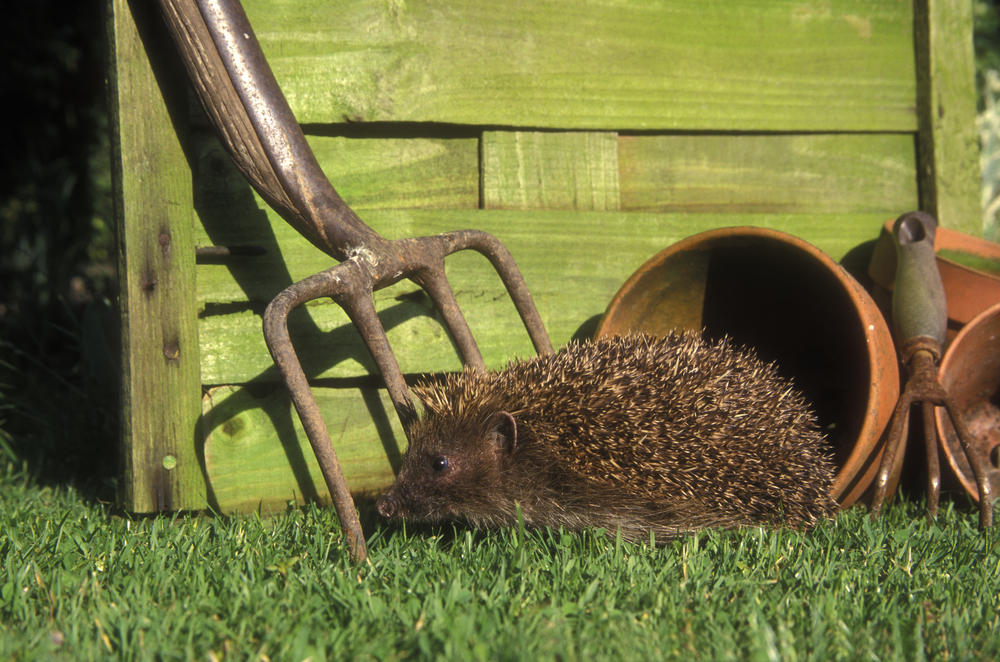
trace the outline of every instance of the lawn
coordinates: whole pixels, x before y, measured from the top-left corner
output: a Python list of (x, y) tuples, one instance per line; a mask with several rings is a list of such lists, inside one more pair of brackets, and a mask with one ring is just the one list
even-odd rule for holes
[(998, 659), (1000, 650), (1000, 532), (978, 532), (976, 513), (964, 500), (946, 504), (937, 524), (926, 523), (919, 503), (899, 499), (880, 520), (856, 508), (808, 533), (756, 529), (695, 534), (658, 546), (623, 543), (593, 532), (580, 535), (544, 530), (475, 532), (460, 528), (409, 530), (371, 525), (370, 562), (356, 567), (347, 560), (333, 510), (317, 507), (292, 508), (277, 517), (181, 515), (127, 519), (67, 488), (37, 486), (9, 459), (0, 478), (0, 564), (0, 659), (198, 659), (202, 660), (445, 659), (843, 659), (847, 660)]

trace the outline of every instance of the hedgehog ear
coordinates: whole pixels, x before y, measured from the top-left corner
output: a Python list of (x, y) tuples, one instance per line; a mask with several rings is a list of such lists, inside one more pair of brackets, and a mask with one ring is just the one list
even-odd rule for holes
[(499, 445), (505, 452), (510, 453), (514, 450), (517, 444), (517, 424), (512, 414), (506, 411), (501, 411), (494, 415), (493, 422), (493, 429), (497, 436)]

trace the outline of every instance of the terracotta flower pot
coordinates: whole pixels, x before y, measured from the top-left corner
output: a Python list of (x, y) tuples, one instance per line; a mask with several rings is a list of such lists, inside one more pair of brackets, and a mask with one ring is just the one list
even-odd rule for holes
[[(1000, 304), (996, 304), (982, 312), (961, 329), (946, 351), (940, 367), (940, 383), (953, 399), (964, 417), (972, 437), (972, 452), (984, 456), (994, 494), (1000, 493)], [(974, 475), (945, 409), (938, 407), (935, 412), (938, 435), (949, 463), (965, 489), (975, 500), (979, 499)]]
[[(763, 359), (777, 362), (782, 373), (792, 378), (816, 407), (819, 420), (833, 447), (837, 469), (833, 493), (844, 508), (863, 496), (878, 470), (882, 439), (900, 391), (896, 352), (885, 320), (861, 285), (826, 254), (804, 241), (786, 233), (760, 227), (736, 227), (713, 230), (692, 236), (658, 253), (632, 275), (611, 302), (595, 334), (599, 337), (638, 330), (661, 335), (672, 329), (703, 329), (712, 337), (728, 335), (737, 342), (755, 348)], [(889, 488), (895, 489), (902, 454)]]

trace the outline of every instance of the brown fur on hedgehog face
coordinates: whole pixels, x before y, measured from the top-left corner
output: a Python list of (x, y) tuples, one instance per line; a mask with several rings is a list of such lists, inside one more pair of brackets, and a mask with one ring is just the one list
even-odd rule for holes
[(415, 389), (426, 414), (408, 430), (411, 444), (396, 482), (377, 504), (381, 515), (421, 520), (462, 519), (476, 526), (513, 525), (519, 507), (527, 523), (542, 526), (619, 530), (626, 539), (644, 538), (652, 531), (660, 540), (697, 527), (766, 524), (811, 525), (836, 509), (830, 494), (833, 469), (810, 407), (774, 367), (724, 341), (712, 343), (688, 332), (659, 339), (638, 335), (571, 345), (558, 354), (510, 364), (505, 370), (489, 373), (467, 371)]
[(411, 442), (395, 484), (378, 502), (378, 511), (385, 517), (401, 517), (430, 521), (468, 517), (470, 513), (495, 511), (498, 506), (496, 499), (512, 454), (516, 447), (516, 423), (509, 413), (497, 410), (472, 419), (458, 419), (438, 416), (431, 413), (410, 428)]

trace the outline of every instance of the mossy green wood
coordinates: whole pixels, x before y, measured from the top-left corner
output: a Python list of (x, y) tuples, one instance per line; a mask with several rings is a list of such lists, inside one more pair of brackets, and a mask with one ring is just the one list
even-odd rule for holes
[[(478, 134), (466, 129), (455, 129), (449, 137), (414, 137), (400, 138), (385, 134), (352, 139), (335, 133), (336, 127), (311, 127), (316, 131), (331, 130), (324, 134), (307, 134), (307, 141), (336, 190), (354, 207), (364, 209), (421, 208), (474, 208), (479, 207)], [(259, 204), (246, 180), (232, 164), (227, 153), (212, 135), (200, 132), (192, 139), (196, 177), (194, 184), (196, 205), (205, 233), (199, 238), (200, 246), (235, 242), (244, 246), (248, 240), (240, 239), (244, 226), (249, 226), (246, 237), (252, 237), (254, 223), (240, 215), (253, 215)], [(222, 233), (226, 236), (218, 240), (213, 233)], [(300, 236), (288, 227), (289, 236)], [(274, 224), (283, 224), (275, 214)]]
[[(518, 261), (554, 342), (558, 345), (588, 328), (584, 323), (600, 313), (629, 274), (657, 251), (692, 233), (720, 226), (752, 224), (785, 230), (805, 238), (837, 258), (872, 237), (888, 216), (884, 213), (793, 215), (685, 214), (537, 211), (399, 211), (370, 212), (364, 216), (375, 227), (418, 227), (428, 233), (469, 225), (495, 233), (508, 245)], [(224, 384), (278, 379), (259, 333), (263, 301), (204, 306), (199, 320), (202, 342), (202, 378), (205, 384)], [(486, 261), (475, 253), (454, 255), (447, 263), (448, 275), (488, 364), (495, 368), (514, 355), (529, 356), (533, 353), (512, 305)], [(376, 294), (376, 303), (403, 372), (416, 373), (458, 369), (460, 365), (429, 301), (411, 285), (402, 283)], [(356, 333), (339, 307), (321, 299), (294, 313), (289, 327), (307, 375), (314, 378), (351, 378), (369, 375), (374, 368)], [(213, 280), (225, 286), (230, 278), (223, 266), (199, 270), (199, 286), (207, 287)], [(289, 244), (285, 258), (311, 264), (311, 250)]]
[[(283, 387), (273, 385), (264, 388), (225, 386), (207, 390), (204, 399), (205, 467), (209, 485), (209, 505), (223, 511), (284, 508), (287, 503), (308, 500), (329, 500), (326, 486), (300, 422)], [(313, 393), (327, 420), (349, 488), (356, 495), (374, 495), (390, 483), (405, 448), (405, 438), (385, 390), (371, 386), (352, 388), (314, 386)]]
[[(586, 332), (623, 280), (650, 255), (683, 236), (719, 225), (761, 224), (799, 234), (838, 258), (875, 234), (885, 219), (918, 205), (915, 142), (918, 127), (934, 148), (919, 151), (921, 173), (933, 164), (936, 203), (965, 194), (940, 184), (948, 179), (937, 160), (964, 153), (957, 128), (931, 132), (917, 122), (913, 13), (909, 2), (798, 2), (775, 0), (580, 3), (342, 2), (303, 0), (288, 4), (248, 0), (247, 9), (278, 78), (334, 185), (374, 228), (392, 238), (474, 227), (491, 231), (505, 241), (520, 263), (556, 345)], [(259, 323), (264, 304), (285, 285), (332, 265), (330, 260), (278, 219), (231, 169), (211, 138), (188, 142), (198, 217), (195, 244), (235, 247), (232, 258), (206, 258), (197, 268), (197, 313), (204, 386), (202, 456), (209, 491), (181, 490), (174, 507), (244, 509), (326, 494), (322, 481), (263, 343)], [(356, 332), (336, 306), (320, 300), (293, 314), (292, 337), (319, 399), (353, 491), (369, 492), (389, 482), (402, 438)], [(472, 254), (449, 258), (449, 276), (490, 367), (533, 353), (507, 296), (482, 257)], [(375, 296), (404, 372), (457, 370), (459, 361), (425, 297), (405, 282)], [(165, 157), (162, 190), (145, 190), (180, 220), (190, 208), (179, 182), (192, 176), (180, 157), (168, 118), (155, 113), (135, 121), (149, 124), (147, 143), (122, 144), (124, 150)], [(963, 57), (946, 31), (930, 30), (941, 76), (952, 76)], [(158, 434), (189, 424), (200, 381), (186, 372), (182, 418), (161, 417)], [(162, 472), (146, 459), (132, 467), (136, 484), (155, 485)], [(132, 324), (171, 323), (171, 315), (145, 312)], [(924, 14), (932, 24), (952, 1), (935, 2)], [(181, 262), (178, 293), (191, 286)], [(156, 256), (137, 248), (135, 265)]]
[(715, 135), (623, 136), (619, 141), (619, 160), (621, 164), (621, 209), (693, 213), (759, 213), (812, 214), (874, 212), (893, 216), (918, 204), (918, 189), (915, 175), (916, 163), (913, 136), (907, 134), (795, 134), (791, 135)]
[(148, 4), (113, 0), (112, 13), (114, 165), (122, 330), (122, 428), (124, 477), (121, 494), (124, 507), (133, 512), (149, 512), (201, 506), (205, 503), (205, 483), (196, 450), (200, 387), (192, 207), (189, 168), (161, 93), (161, 87), (183, 82), (169, 66), (158, 68), (158, 77), (153, 75), (140, 32), (160, 49), (168, 44), (149, 36), (156, 27), (155, 7)]
[(921, 209), (933, 213), (942, 225), (981, 237), (984, 231), (979, 189), (979, 149), (976, 125), (976, 97), (974, 77), (975, 68), (972, 35), (972, 3), (967, 0), (917, 0), (915, 31), (918, 72), (918, 84)]
[(303, 0), (294, 4), (247, 0), (246, 10), (291, 105), (300, 122), (432, 122), (568, 129), (642, 129), (752, 131), (915, 131), (912, 13), (910, 2), (783, 0), (625, 0), (581, 3), (575, 0), (488, 2), (412, 0), (405, 2)]
[[(621, 211), (709, 212), (737, 215), (763, 212), (800, 213), (806, 233), (810, 215), (870, 213), (892, 215), (917, 204), (913, 136), (868, 134), (841, 136), (714, 136), (619, 136), (618, 156), (601, 156), (601, 163), (618, 162), (621, 189), (628, 192)], [(310, 138), (326, 173), (363, 219), (391, 239), (478, 225), (486, 219), (518, 218), (478, 213), (478, 186), (504, 192), (523, 209), (527, 199), (510, 183), (526, 159), (514, 156), (502, 163), (488, 157), (489, 149), (484, 143), (482, 167), (476, 165), (478, 141), (465, 139), (372, 140), (368, 139)], [(198, 169), (198, 245), (252, 245), (264, 251), (264, 255), (233, 258), (199, 267), (199, 301), (203, 307), (268, 301), (279, 288), (330, 266), (332, 259), (311, 246), (258, 199), (217, 148), (206, 147)], [(587, 133), (577, 139), (580, 152), (565, 149), (565, 140), (545, 154), (546, 166), (586, 159)], [(575, 174), (571, 166), (559, 166), (545, 175), (561, 179), (557, 192), (563, 196)], [(438, 155), (431, 159), (410, 161), (398, 155), (416, 152)], [(447, 213), (403, 214), (405, 208), (444, 209)], [(515, 138), (496, 138), (500, 132), (486, 132), (482, 143)], [(536, 197), (533, 206), (543, 211), (551, 201)], [(505, 233), (502, 221), (491, 220), (502, 239)], [(712, 209), (707, 201), (709, 195), (719, 200)], [(566, 231), (575, 234), (569, 214)], [(630, 232), (642, 232), (639, 221)]]
[(481, 157), (481, 172), (483, 207), (487, 209), (540, 209), (602, 211), (619, 209), (619, 171), (617, 134), (613, 132), (591, 132), (485, 131), (482, 136)]

